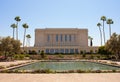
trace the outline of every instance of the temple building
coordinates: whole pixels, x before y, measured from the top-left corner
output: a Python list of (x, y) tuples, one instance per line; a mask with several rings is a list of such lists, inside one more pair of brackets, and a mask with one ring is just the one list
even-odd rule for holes
[(95, 47), (89, 47), (88, 44), (88, 29), (84, 29), (72, 28), (47, 28), (45, 29), (35, 29), (35, 42), (34, 47), (28, 48), (26, 49), (28, 50), (30, 49), (31, 51), (31, 49), (36, 51), (37, 52), (41, 52), (39, 51), (44, 50), (45, 53), (55, 54), (56, 53), (70, 54), (83, 52), (90, 52), (91, 49), (94, 53), (98, 51), (96, 50), (99, 48)]

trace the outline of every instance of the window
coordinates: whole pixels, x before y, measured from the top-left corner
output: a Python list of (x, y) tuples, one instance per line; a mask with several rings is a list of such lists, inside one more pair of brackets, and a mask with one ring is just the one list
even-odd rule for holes
[(49, 49), (46, 49), (46, 53), (49, 53)]
[(76, 35), (74, 33), (74, 42), (76, 39)]
[(50, 35), (47, 35), (47, 40), (49, 43), (50, 39)]
[(65, 53), (69, 53), (69, 49), (65, 49)]
[(62, 33), (60, 36), (61, 41), (62, 43)]
[(73, 54), (74, 53), (74, 49), (70, 49), (70, 53)]
[(71, 41), (71, 35), (69, 35), (69, 41)]
[(78, 54), (79, 53), (77, 48), (76, 50), (75, 48), (75, 53)]
[(58, 49), (55, 49), (55, 52), (56, 54), (60, 52), (59, 51)]
[(50, 49), (50, 53), (53, 54), (54, 53), (54, 49)]
[(64, 54), (62, 53), (64, 53), (64, 49), (60, 49), (60, 53)]
[(67, 41), (67, 35), (65, 35), (65, 41)]
[(71, 40), (74, 41), (75, 41), (75, 35), (73, 33), (71, 36)]
[(56, 36), (56, 42), (58, 42), (58, 33)]

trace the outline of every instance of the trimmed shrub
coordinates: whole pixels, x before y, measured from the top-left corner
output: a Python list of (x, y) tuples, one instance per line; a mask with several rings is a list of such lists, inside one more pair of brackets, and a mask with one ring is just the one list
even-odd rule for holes
[(86, 56), (86, 54), (82, 54), (82, 57), (85, 58)]
[(54, 73), (49, 69), (44, 69), (46, 70), (37, 69), (39, 70), (35, 70), (31, 73)]
[(17, 60), (22, 60), (26, 57), (25, 56), (24, 54), (17, 54), (19, 55), (14, 55), (14, 59)]
[(4, 69), (5, 67), (4, 66), (0, 66), (0, 69)]
[(76, 71), (72, 70), (69, 70), (68, 73), (74, 73)]
[(75, 72), (80, 73), (84, 73), (86, 72), (82, 70), (78, 70)]

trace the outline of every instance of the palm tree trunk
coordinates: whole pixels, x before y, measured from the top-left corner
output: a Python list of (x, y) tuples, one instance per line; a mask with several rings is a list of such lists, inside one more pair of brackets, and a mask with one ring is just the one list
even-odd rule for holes
[(14, 34), (15, 28), (13, 28), (13, 40), (14, 38)]
[(91, 38), (90, 41), (90, 45), (92, 48), (93, 43)]
[(111, 24), (109, 24), (109, 35), (111, 38)]
[(104, 25), (104, 20), (103, 22), (103, 32), (104, 42), (104, 46), (105, 44), (105, 36)]
[(28, 43), (28, 47), (30, 47), (30, 39), (29, 37)]
[(99, 28), (100, 33), (101, 43), (101, 47), (102, 45), (102, 33), (100, 27)]
[(30, 39), (31, 38), (27, 37), (26, 44), (27, 47), (31, 46), (30, 45)]
[(24, 33), (23, 44), (23, 51), (24, 49), (25, 37), (26, 33), (26, 29), (25, 27)]
[(28, 37), (26, 37), (26, 47), (28, 47)]
[(16, 25), (17, 26), (16, 31), (16, 40), (18, 40), (18, 21)]

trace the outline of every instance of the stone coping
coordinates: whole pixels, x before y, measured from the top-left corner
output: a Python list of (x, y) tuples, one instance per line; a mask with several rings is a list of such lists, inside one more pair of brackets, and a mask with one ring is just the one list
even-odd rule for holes
[[(110, 65), (112, 66), (120, 67), (120, 63), (118, 62), (118, 64), (114, 64), (115, 62), (109, 60), (34, 60), (34, 61), (31, 61), (31, 62), (29, 61), (30, 62), (27, 61), (23, 63), (18, 63), (18, 62), (20, 62), (20, 61), (14, 61), (14, 62), (17, 62), (17, 64), (15, 63), (15, 66), (10, 66), (11, 67), (5, 68), (5, 69), (0, 69), (0, 71), (4, 71), (4, 70), (10, 70), (10, 69), (18, 68), (18, 67), (25, 66), (25, 65), (28, 65), (33, 63), (36, 63), (36, 62), (72, 62), (75, 61), (75, 62), (79, 62), (79, 61), (94, 62), (94, 63), (101, 63), (101, 64)], [(113, 64), (111, 64), (112, 62)], [(103, 69), (102, 71), (104, 71)], [(1, 63), (1, 62), (0, 62)], [(6, 63), (7, 63), (7, 62)], [(117, 62), (116, 62), (117, 63)], [(17, 64), (18, 64), (18, 65)], [(119, 70), (118, 71), (119, 71)]]

